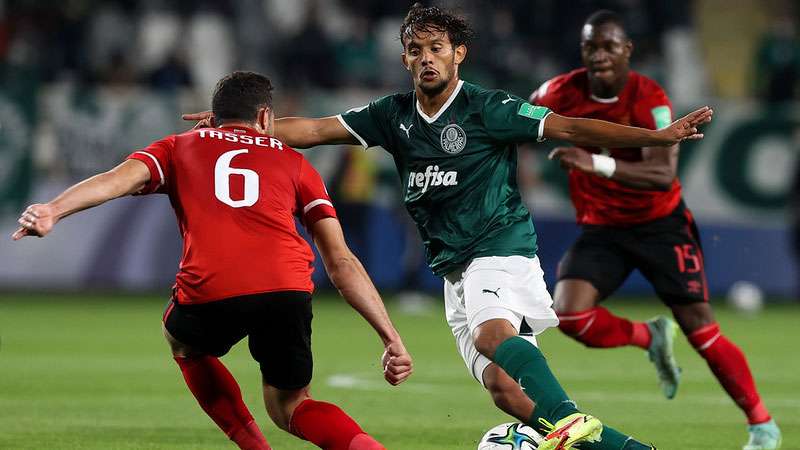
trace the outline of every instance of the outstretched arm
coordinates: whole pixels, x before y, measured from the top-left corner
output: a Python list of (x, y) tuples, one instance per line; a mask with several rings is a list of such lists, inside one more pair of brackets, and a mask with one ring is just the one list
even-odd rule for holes
[(54, 199), (47, 203), (30, 205), (22, 214), (18, 221), (21, 226), (12, 236), (15, 241), (27, 236), (37, 236), (42, 237), (49, 233), (59, 220), (76, 212), (96, 206), (112, 199), (140, 191), (150, 181), (150, 173), (145, 163), (133, 159), (129, 159), (107, 172), (96, 175), (70, 187)]
[(331, 281), (345, 299), (375, 330), (383, 342), (385, 349), (382, 360), (385, 380), (396, 386), (412, 374), (412, 359), (406, 350), (398, 333), (391, 322), (380, 296), (359, 260), (352, 253), (347, 246), (338, 220), (334, 218), (329, 217), (318, 220), (311, 226), (313, 237)]
[(713, 111), (708, 107), (703, 107), (672, 123), (669, 127), (659, 130), (651, 130), (621, 125), (594, 119), (571, 118), (552, 113), (545, 118), (543, 134), (544, 138), (551, 138), (565, 140), (581, 146), (610, 147), (668, 147), (687, 139), (701, 139), (704, 135), (698, 132), (697, 126), (711, 121)]
[[(359, 144), (358, 140), (349, 132), (335, 116), (316, 119), (296, 117), (289, 117), (276, 119), (274, 133), (275, 137), (294, 148), (307, 148), (319, 145), (344, 144)], [(194, 128), (213, 126), (213, 111), (204, 111), (199, 113), (183, 114), (182, 119), (189, 121), (198, 121)]]
[(340, 144), (350, 144), (355, 145), (359, 144), (358, 140), (349, 132), (335, 116), (316, 119), (293, 117), (275, 119), (275, 137), (294, 148), (308, 148), (319, 145)]
[(557, 147), (550, 153), (549, 158), (558, 160), (564, 169), (573, 169), (609, 178), (630, 187), (646, 190), (660, 190), (665, 191), (670, 189), (677, 173), (678, 153), (678, 146), (676, 145), (667, 148), (657, 147), (647, 147), (642, 149), (642, 160), (633, 162), (616, 159), (602, 155), (592, 154), (580, 148), (574, 147)]

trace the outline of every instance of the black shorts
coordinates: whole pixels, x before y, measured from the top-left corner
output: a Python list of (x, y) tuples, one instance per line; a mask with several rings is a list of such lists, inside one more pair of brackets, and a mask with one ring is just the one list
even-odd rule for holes
[(689, 210), (682, 203), (669, 215), (651, 222), (625, 227), (584, 225), (582, 234), (559, 262), (558, 280), (579, 279), (588, 281), (600, 292), (601, 300), (606, 298), (621, 285), (634, 269), (638, 269), (651, 284), (662, 301), (669, 305), (708, 301), (707, 285), (704, 271), (703, 254), (696, 225)]
[(311, 326), (312, 318), (311, 293), (297, 291), (284, 291), (236, 297), (202, 304), (185, 305), (171, 299), (163, 316), (164, 326), (174, 338), (196, 351), (218, 357), (225, 355), (233, 346), (247, 335), (251, 355), (259, 364), (265, 382), (280, 389), (288, 390), (299, 389), (309, 384), (312, 376), (313, 364), (311, 348)]

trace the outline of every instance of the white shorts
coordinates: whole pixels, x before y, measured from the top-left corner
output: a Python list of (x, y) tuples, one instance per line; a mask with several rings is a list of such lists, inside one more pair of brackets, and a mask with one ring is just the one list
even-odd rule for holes
[(548, 328), (557, 326), (559, 321), (552, 307), (553, 301), (547, 289), (538, 257), (528, 258), (521, 256), (509, 256), (505, 257), (483, 257), (475, 258), (462, 268), (452, 272), (444, 277), (444, 293), (446, 317), (456, 341), (458, 349), (469, 371), (483, 386), (483, 372), (492, 362), (475, 348), (472, 333), (480, 324), (493, 319), (507, 319), (519, 332), (524, 320), (531, 331), (522, 336), (536, 345), (536, 336)]

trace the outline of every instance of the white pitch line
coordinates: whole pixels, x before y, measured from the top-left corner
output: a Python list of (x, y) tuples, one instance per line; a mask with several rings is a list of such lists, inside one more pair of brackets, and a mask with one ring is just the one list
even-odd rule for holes
[[(329, 386), (337, 388), (367, 391), (377, 391), (384, 390), (392, 386), (384, 381), (377, 381), (371, 380), (368, 376), (353, 374), (335, 374), (326, 378), (325, 383)], [(432, 393), (441, 392), (443, 387), (437, 387), (436, 385), (424, 383), (416, 383), (412, 381), (401, 384), (405, 390), (414, 391), (428, 394)]]

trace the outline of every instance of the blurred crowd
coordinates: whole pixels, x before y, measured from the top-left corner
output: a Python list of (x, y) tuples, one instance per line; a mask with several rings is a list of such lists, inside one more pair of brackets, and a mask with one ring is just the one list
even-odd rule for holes
[[(240, 0), (229, 2), (202, 0), (161, 1), (157, 0), (74, 0), (51, 2), (0, 0), (0, 63), (5, 73), (18, 71), (25, 82), (74, 81), (78, 83), (121, 85), (135, 83), (162, 89), (195, 87), (206, 90), (224, 73), (240, 67), (270, 74), (280, 86), (295, 90), (355, 87), (391, 89), (408, 86), (406, 76), (399, 66), (398, 28), (411, 2), (360, 0)], [(465, 76), (488, 85), (518, 86), (525, 90), (559, 72), (579, 64), (578, 39), (581, 22), (593, 11), (602, 7), (615, 8), (624, 15), (636, 44), (635, 63), (656, 73), (662, 53), (662, 36), (672, 28), (688, 25), (688, 1), (658, 2), (638, 0), (557, 2), (549, 0), (516, 0), (435, 2), (460, 9), (470, 18), (478, 37), (470, 48), (470, 59)]]

